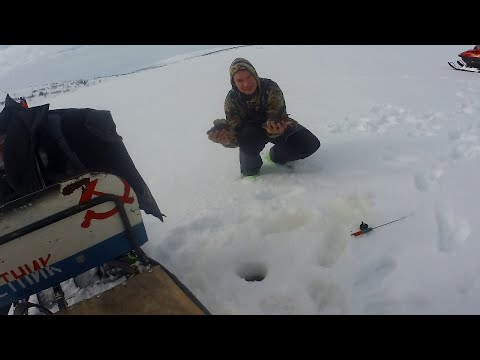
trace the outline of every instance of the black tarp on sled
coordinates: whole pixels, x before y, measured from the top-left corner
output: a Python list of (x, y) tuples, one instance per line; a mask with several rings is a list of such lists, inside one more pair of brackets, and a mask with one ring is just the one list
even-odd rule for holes
[(136, 168), (117, 130), (110, 111), (86, 108), (76, 109), (62, 109), (50, 110), (48, 104), (25, 109), (7, 94), (4, 108), (0, 114), (0, 143), (3, 142), (0, 153), (0, 177), (0, 204), (37, 191), (47, 186), (86, 172), (106, 172), (122, 177), (132, 186), (138, 196), (141, 209), (163, 221), (163, 216), (148, 187)]

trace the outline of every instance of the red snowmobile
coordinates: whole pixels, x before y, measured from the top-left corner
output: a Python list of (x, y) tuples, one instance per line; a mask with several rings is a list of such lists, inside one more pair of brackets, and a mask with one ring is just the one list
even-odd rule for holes
[(454, 69), (457, 70), (473, 72), (480, 72), (480, 45), (476, 45), (473, 49), (462, 52), (458, 56), (462, 59), (457, 61), (458, 66), (449, 61), (449, 65)]

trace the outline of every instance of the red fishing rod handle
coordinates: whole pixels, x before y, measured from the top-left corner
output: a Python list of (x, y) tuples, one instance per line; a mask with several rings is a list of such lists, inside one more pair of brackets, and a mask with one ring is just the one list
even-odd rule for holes
[(366, 228), (368, 229), (361, 230), (351, 234), (351, 236), (358, 236), (369, 232), (373, 230), (373, 228)]

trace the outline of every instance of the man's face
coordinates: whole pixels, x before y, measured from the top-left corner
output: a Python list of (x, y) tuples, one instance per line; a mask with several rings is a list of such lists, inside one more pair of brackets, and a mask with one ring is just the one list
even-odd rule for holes
[(255, 77), (247, 70), (240, 70), (235, 73), (233, 79), (236, 86), (240, 91), (241, 92), (246, 95), (251, 95), (256, 92), (257, 87), (257, 83)]

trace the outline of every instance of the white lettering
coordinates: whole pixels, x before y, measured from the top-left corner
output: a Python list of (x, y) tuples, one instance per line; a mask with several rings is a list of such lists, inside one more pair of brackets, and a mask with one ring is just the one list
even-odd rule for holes
[(61, 269), (55, 268), (52, 266), (47, 266), (43, 269), (46, 269), (49, 274), (49, 275), (53, 277), (54, 275), (54, 271), (58, 272), (62, 272)]
[(14, 293), (15, 291), (16, 293), (16, 289), (11, 281), (10, 283), (9, 281), (8, 285)]
[(21, 287), (25, 289), (27, 287), (25, 285), (20, 278), (16, 280), (21, 286)]
[(41, 274), (44, 279), (47, 279), (48, 277), (43, 270), (44, 269), (41, 269), (31, 274), (30, 275), (36, 283), (40, 282), (40, 276)]
[(26, 275), (22, 278), (26, 279), (29, 284), (29, 285), (33, 285), (34, 283), (28, 274)]

